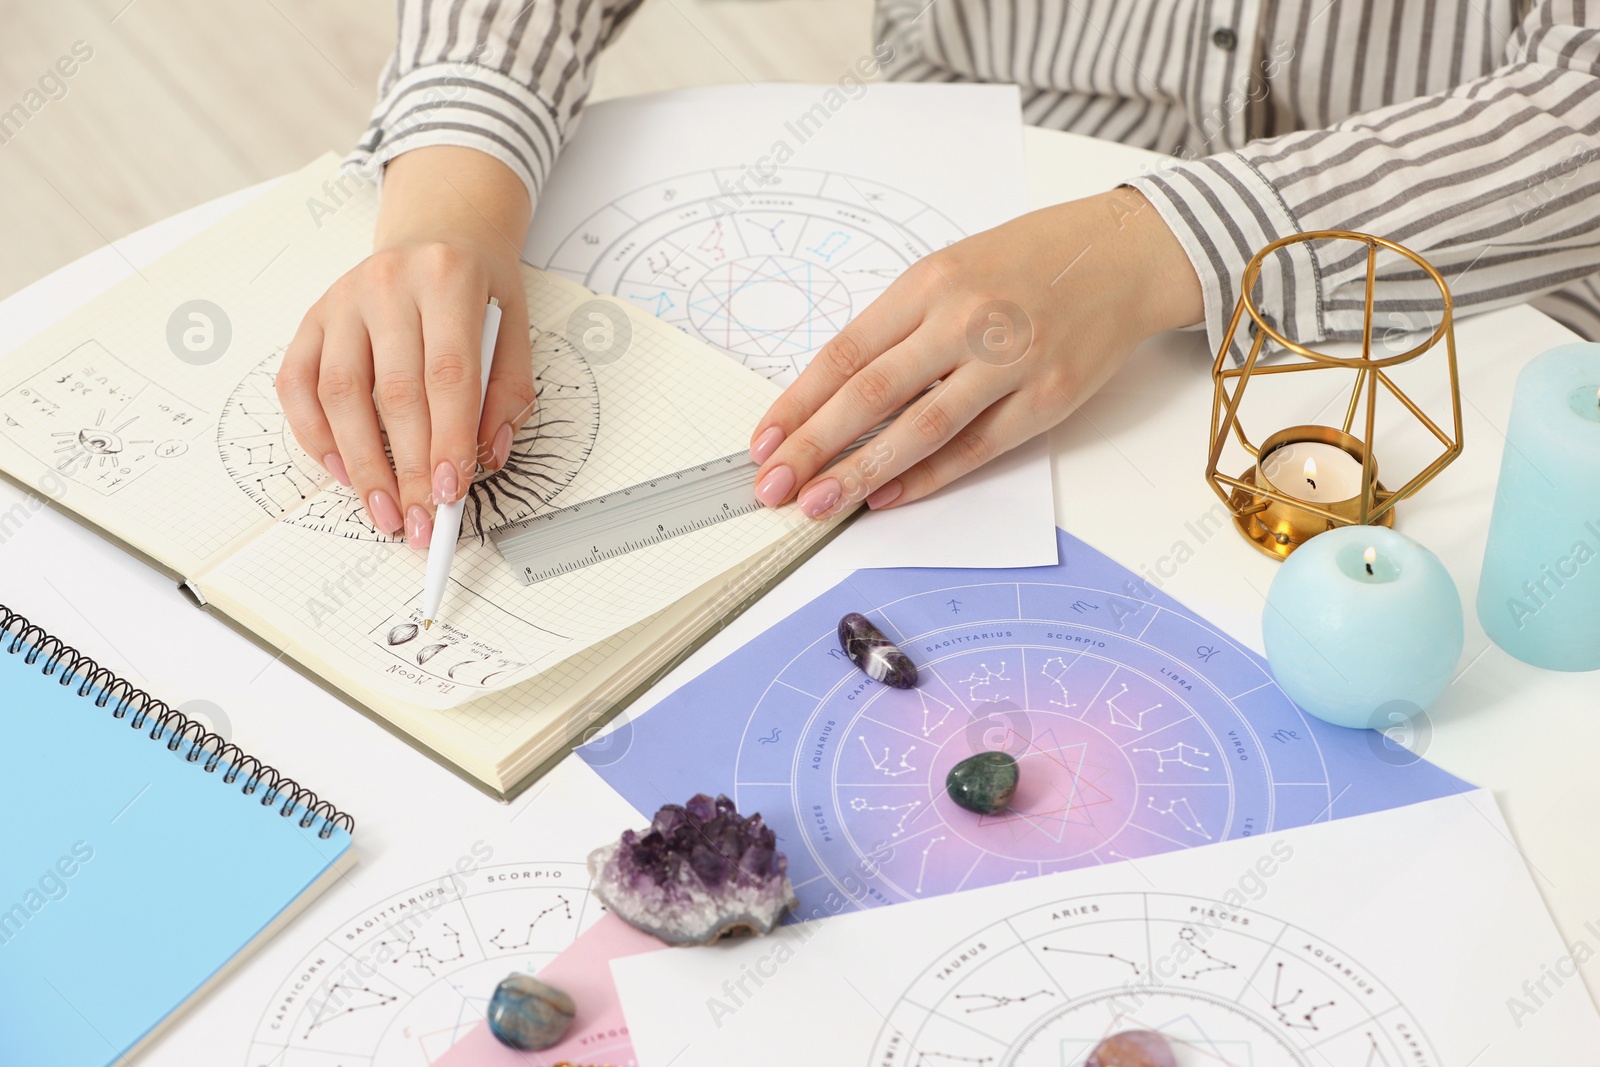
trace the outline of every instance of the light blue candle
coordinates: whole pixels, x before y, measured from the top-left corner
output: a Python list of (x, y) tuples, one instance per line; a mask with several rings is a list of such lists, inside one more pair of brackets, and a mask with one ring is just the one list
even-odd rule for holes
[(1263, 619), (1263, 637), (1272, 672), (1286, 693), (1307, 712), (1340, 726), (1388, 728), (1429, 707), (1447, 684), (1464, 644), (1463, 608), (1455, 584), (1439, 559), (1422, 545), (1386, 527), (1347, 526), (1319, 534), (1296, 549), (1282, 565), (1271, 586)]
[(1478, 617), (1490, 638), (1511, 655), (1542, 668), (1573, 671), (1600, 669), (1600, 344), (1561, 345), (1540, 355), (1524, 368), (1517, 381), (1477, 600)]

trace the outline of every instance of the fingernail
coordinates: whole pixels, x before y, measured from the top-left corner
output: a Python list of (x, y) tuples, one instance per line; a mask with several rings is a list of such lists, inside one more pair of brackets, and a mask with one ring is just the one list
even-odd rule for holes
[(866, 503), (869, 509), (878, 509), (886, 506), (900, 497), (903, 491), (903, 485), (897, 480), (893, 480), (877, 489), (866, 498)]
[(776, 507), (784, 501), (795, 486), (795, 475), (790, 467), (784, 465), (773, 469), (757, 486), (756, 494), (759, 501), (769, 507)]
[(368, 506), (371, 517), (378, 530), (387, 535), (392, 535), (402, 527), (401, 515), (397, 506), (390, 496), (382, 490), (376, 490), (368, 497)]
[(322, 464), (336, 479), (343, 486), (348, 487), (352, 484), (345, 466), (338, 453), (332, 452), (323, 457)]
[(798, 502), (803, 513), (812, 518), (819, 518), (829, 513), (838, 503), (840, 496), (840, 485), (837, 479), (829, 478), (814, 485), (799, 497)]
[(511, 448), (513, 436), (513, 429), (509, 423), (502, 426), (494, 438), (492, 447), (494, 463), (494, 469), (497, 470), (504, 466), (508, 459)]
[(425, 509), (418, 505), (414, 505), (407, 511), (406, 526), (406, 539), (414, 548), (428, 548), (431, 539), (432, 529), (432, 521)]
[(785, 434), (781, 427), (774, 426), (768, 429), (760, 435), (752, 446), (750, 452), (752, 460), (758, 464), (764, 463), (773, 453), (785, 438)]
[(456, 498), (459, 487), (459, 482), (454, 464), (449, 461), (441, 461), (436, 468), (433, 480), (433, 491), (437, 503), (444, 504), (452, 503)]

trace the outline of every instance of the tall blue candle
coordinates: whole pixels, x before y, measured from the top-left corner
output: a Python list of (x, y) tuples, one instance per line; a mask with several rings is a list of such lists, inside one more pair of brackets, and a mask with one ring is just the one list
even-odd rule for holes
[(1477, 600), (1478, 617), (1490, 638), (1511, 655), (1543, 668), (1574, 671), (1600, 669), (1600, 343), (1561, 345), (1542, 354), (1524, 368), (1517, 381)]

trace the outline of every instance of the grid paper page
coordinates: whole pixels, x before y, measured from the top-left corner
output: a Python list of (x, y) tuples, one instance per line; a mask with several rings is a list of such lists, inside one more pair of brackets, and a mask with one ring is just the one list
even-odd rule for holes
[[(292, 437), (261, 399), (262, 367), (273, 363), (313, 301), (370, 249), (375, 189), (335, 174), (331, 155), (291, 177), (247, 208), (114, 288), (0, 360), (0, 467), (186, 578), (332, 480), (313, 462), (291, 460)], [(266, 397), (272, 396), (270, 373), (264, 377)]]
[[(445, 709), (524, 681), (657, 613), (807, 522), (793, 513), (763, 510), (530, 587), (516, 579), (493, 546), (468, 534), (458, 550), (441, 620), (424, 632), (420, 607), (426, 555), (374, 532), (353, 494), (336, 487), (306, 498), (279, 522), (198, 576), (207, 597), (245, 609), (293, 645), (317, 649), (318, 657), (355, 682), (410, 704)], [(540, 405), (514, 447), (515, 459), (479, 490), (470, 514), (489, 528), (739, 450), (778, 390), (673, 328), (607, 298), (631, 320), (632, 340), (621, 358), (589, 362), (564, 335), (569, 318), (594, 295), (575, 284), (526, 269)], [(251, 369), (235, 393), (249, 396), (253, 422), (269, 420), (274, 400), (263, 370)], [(375, 213), (375, 196), (348, 201), (340, 217)], [(364, 238), (343, 231), (327, 238), (340, 244)]]

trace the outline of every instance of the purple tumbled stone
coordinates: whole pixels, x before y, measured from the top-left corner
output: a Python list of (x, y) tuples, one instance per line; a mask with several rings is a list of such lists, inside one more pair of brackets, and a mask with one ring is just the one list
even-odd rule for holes
[(776, 836), (759, 815), (741, 816), (726, 796), (711, 797), (701, 794), (682, 805), (666, 805), (657, 812), (647, 831), (624, 830), (618, 842), (595, 850), (588, 859), (594, 890), (606, 906), (627, 922), (670, 943), (707, 943), (732, 934), (769, 932), (785, 912), (798, 905), (787, 875), (786, 858), (776, 848)]
[(871, 678), (893, 687), (903, 689), (914, 688), (918, 679), (917, 669), (908, 656), (861, 613), (851, 612), (841, 619), (838, 628), (838, 635), (841, 647), (851, 661)]
[(1097, 1045), (1083, 1067), (1176, 1067), (1176, 1059), (1169, 1043), (1160, 1033), (1147, 1030), (1129, 1030), (1110, 1036)]

